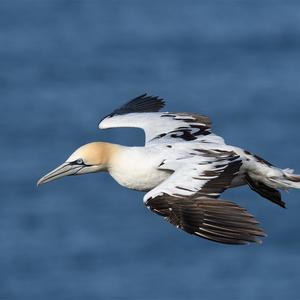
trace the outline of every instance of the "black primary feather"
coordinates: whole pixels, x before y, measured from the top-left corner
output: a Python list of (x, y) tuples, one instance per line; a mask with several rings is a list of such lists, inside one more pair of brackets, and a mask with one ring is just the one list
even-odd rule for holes
[(122, 115), (132, 113), (154, 112), (158, 112), (159, 110), (165, 106), (165, 101), (157, 96), (148, 96), (145, 92), (145, 94), (139, 96), (131, 100), (119, 108), (115, 110), (110, 114), (106, 117), (112, 117), (116, 115)]
[(260, 237), (264, 237), (265, 234), (258, 224), (254, 217), (243, 208), (231, 202), (222, 200), (217, 200), (207, 197), (176, 197), (165, 194), (152, 198), (148, 199), (145, 204), (149, 208), (155, 213), (164, 217), (172, 224), (188, 233), (196, 235), (216, 242), (228, 244), (247, 244), (251, 242), (261, 243)]

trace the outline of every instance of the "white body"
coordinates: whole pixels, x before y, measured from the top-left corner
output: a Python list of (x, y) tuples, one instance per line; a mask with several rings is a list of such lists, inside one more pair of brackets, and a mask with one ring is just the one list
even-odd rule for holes
[[(238, 174), (233, 180), (230, 187), (237, 187), (245, 184), (244, 176), (247, 171), (250, 175), (255, 179), (263, 182), (276, 188), (280, 185), (269, 180), (274, 177), (282, 176), (284, 171), (275, 167), (270, 167), (257, 161), (252, 155), (248, 155), (240, 148), (223, 144), (222, 145), (213, 143), (207, 144), (200, 144), (197, 142), (172, 143), (172, 148), (167, 147), (166, 144), (147, 145), (144, 147), (130, 147), (120, 146), (120, 151), (113, 159), (108, 170), (111, 176), (121, 185), (127, 188), (142, 191), (147, 191), (151, 190), (167, 179), (175, 170), (193, 162), (196, 158), (188, 154), (194, 149), (203, 149), (208, 150), (217, 148), (226, 151), (233, 151), (241, 157), (243, 164)], [(175, 165), (174, 162), (169, 169), (167, 166), (160, 167), (160, 164), (166, 159), (169, 161), (177, 161)], [(199, 155), (196, 159), (197, 162), (202, 161)], [(287, 187), (283, 183), (282, 188)], [(183, 176), (182, 181), (186, 180)], [(203, 162), (206, 162), (203, 157)]]

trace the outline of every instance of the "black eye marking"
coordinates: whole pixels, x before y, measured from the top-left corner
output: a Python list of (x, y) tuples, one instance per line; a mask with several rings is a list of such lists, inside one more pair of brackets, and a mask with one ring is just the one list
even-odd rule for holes
[(78, 159), (72, 162), (69, 163), (72, 165), (85, 165), (84, 161), (82, 160), (84, 159)]
[(88, 167), (93, 165), (87, 164), (82, 160), (84, 159), (78, 159), (69, 163), (71, 165), (79, 166)]
[(74, 162), (76, 162), (76, 164), (80, 165), (84, 165), (84, 163), (82, 159), (78, 159)]

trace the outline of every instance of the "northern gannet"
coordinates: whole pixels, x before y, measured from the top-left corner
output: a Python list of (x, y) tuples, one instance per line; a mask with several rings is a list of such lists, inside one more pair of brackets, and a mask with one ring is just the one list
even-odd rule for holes
[(224, 190), (243, 185), (247, 185), (257, 193), (280, 206), (285, 207), (278, 189), (300, 188), (300, 175), (294, 175), (292, 169), (280, 169), (256, 155), (237, 147), (227, 145), (222, 138), (211, 131), (211, 123), (208, 117), (192, 113), (179, 113), (159, 112), (165, 105), (164, 99), (144, 94), (135, 98), (106, 116), (99, 124), (100, 129), (120, 127), (133, 127), (142, 128), (145, 132), (146, 141), (144, 147), (128, 147), (111, 143), (95, 142), (87, 144), (79, 148), (61, 165), (40, 179), (38, 185), (46, 183), (61, 177), (95, 172), (106, 171), (122, 186), (132, 189), (147, 192), (143, 198), (145, 205), (155, 213), (162, 216), (175, 226), (189, 233), (217, 242), (229, 244), (247, 244), (251, 242), (261, 242), (260, 238), (265, 236), (264, 231), (258, 226), (258, 222), (243, 208), (232, 202), (217, 199)]

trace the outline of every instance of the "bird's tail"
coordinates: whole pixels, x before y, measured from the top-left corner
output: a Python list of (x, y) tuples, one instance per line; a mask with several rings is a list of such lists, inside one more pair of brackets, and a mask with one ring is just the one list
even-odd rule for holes
[(300, 189), (300, 175), (296, 175), (292, 169), (286, 169), (282, 170), (273, 166), (264, 166), (264, 168), (260, 168), (260, 172), (256, 172), (254, 173), (250, 171), (246, 175), (246, 180), (250, 188), (265, 198), (277, 204), (282, 207), (285, 207), (285, 202), (281, 198), (281, 194), (279, 190), (283, 190), (287, 191), (291, 188), (295, 188)]
[(294, 170), (292, 169), (283, 169), (285, 170), (280, 170), (282, 171), (282, 175), (278, 177), (274, 178), (270, 178), (271, 181), (278, 184), (278, 188), (286, 190), (293, 188), (300, 189), (300, 175), (294, 174)]

